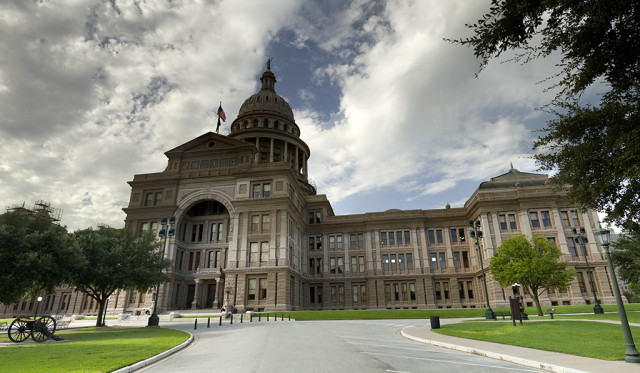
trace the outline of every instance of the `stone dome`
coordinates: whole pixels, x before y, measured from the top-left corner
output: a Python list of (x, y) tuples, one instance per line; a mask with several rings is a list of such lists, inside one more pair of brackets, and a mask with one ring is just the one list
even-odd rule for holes
[(276, 93), (274, 87), (276, 80), (275, 76), (271, 71), (269, 67), (262, 75), (260, 79), (262, 83), (262, 86), (259, 92), (247, 98), (240, 108), (238, 114), (238, 118), (241, 118), (245, 116), (256, 114), (264, 115), (265, 114), (279, 115), (294, 123), (294, 119), (293, 112), (289, 104), (280, 96)]

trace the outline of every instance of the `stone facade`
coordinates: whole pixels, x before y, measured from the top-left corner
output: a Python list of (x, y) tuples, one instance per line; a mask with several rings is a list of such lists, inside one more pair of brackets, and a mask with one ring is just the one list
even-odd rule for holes
[[(586, 249), (599, 300), (603, 303), (615, 303), (602, 249), (597, 243), (593, 231), (598, 228), (598, 217), (594, 211), (579, 212), (549, 185), (547, 176), (521, 172), (512, 168), (506, 173), (481, 184), (463, 207), (428, 210), (390, 210), (383, 212), (336, 216), (326, 196), (316, 194), (316, 188), (308, 177), (307, 162), (311, 151), (303, 140), (289, 104), (274, 91), (276, 76), (268, 68), (261, 77), (262, 89), (244, 102), (228, 136), (209, 132), (166, 152), (167, 166), (163, 172), (136, 175), (130, 183), (131, 193), (125, 227), (138, 232), (148, 229), (159, 230), (162, 218), (176, 217), (175, 236), (167, 240), (166, 254), (175, 263), (168, 272), (172, 281), (160, 287), (158, 312), (177, 310), (220, 310), (226, 299), (225, 288), (229, 289), (230, 302), (240, 311), (431, 308), (486, 308), (478, 251), (469, 233), (468, 220), (480, 219), (484, 236), (480, 242), (484, 269), (502, 240), (521, 233), (542, 235), (557, 243), (565, 260), (580, 273), (566, 293), (554, 292), (541, 296), (543, 306), (593, 303), (583, 252), (573, 241), (572, 227), (585, 227), (588, 243)], [(152, 307), (153, 293), (141, 294), (122, 291), (109, 302), (108, 313), (144, 312)], [(90, 301), (61, 288), (47, 306), (51, 313), (95, 313)], [(505, 307), (512, 289), (503, 289), (487, 273), (487, 285), (491, 307)], [(4, 308), (4, 314), (15, 314), (25, 307), (21, 304)]]

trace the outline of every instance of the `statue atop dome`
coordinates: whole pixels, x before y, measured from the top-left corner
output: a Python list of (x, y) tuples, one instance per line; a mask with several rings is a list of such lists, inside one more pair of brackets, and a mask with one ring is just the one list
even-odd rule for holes
[(271, 69), (270, 66), (271, 62), (273, 59), (273, 57), (272, 57), (268, 59), (266, 63), (266, 67), (268, 71), (269, 70)]

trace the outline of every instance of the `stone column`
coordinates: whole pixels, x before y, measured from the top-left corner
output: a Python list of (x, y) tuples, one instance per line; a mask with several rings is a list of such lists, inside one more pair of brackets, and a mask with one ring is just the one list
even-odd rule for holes
[(218, 296), (220, 289), (219, 285), (220, 283), (220, 279), (219, 277), (214, 280), (216, 280), (216, 284), (215, 297), (213, 304), (213, 308), (218, 308), (219, 300)]
[(294, 147), (295, 153), (295, 161), (296, 173), (299, 173), (299, 154), (299, 150), (297, 146)]
[(284, 157), (283, 159), (286, 163), (288, 160), (288, 141), (284, 141), (284, 149), (283, 153)]
[(191, 309), (193, 310), (197, 309), (198, 301), (198, 295), (200, 290), (199, 287), (201, 280), (196, 278), (194, 281), (195, 281), (195, 285), (194, 298), (192, 302)]
[(269, 162), (271, 163), (273, 162), (274, 140), (272, 137), (270, 140), (270, 151)]

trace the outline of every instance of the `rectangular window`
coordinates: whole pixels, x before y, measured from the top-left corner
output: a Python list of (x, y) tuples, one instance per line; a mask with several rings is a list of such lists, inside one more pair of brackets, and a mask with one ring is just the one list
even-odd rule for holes
[(449, 299), (449, 283), (447, 282), (443, 282), (444, 297), (445, 301), (447, 299)]
[(382, 257), (383, 257), (383, 271), (388, 271), (389, 269), (389, 261), (388, 254), (384, 254)]
[(315, 237), (313, 236), (309, 237), (308, 238), (308, 249), (311, 251), (315, 249)]
[(457, 243), (457, 229), (450, 229), (451, 242), (453, 243)]
[(259, 231), (260, 215), (252, 215), (251, 218), (251, 225), (250, 229), (252, 233), (260, 232)]
[(204, 225), (205, 224), (202, 223), (198, 224), (198, 229), (197, 242), (201, 242), (203, 241)]
[(334, 250), (335, 248), (335, 236), (331, 235), (329, 237), (329, 248), (330, 250)]
[(216, 232), (217, 225), (216, 223), (212, 223), (211, 225), (210, 240), (212, 242), (216, 241), (217, 237)]
[(314, 288), (313, 286), (309, 288), (310, 299), (310, 303), (313, 304), (315, 303), (315, 286)]
[(407, 267), (408, 270), (412, 270), (413, 268), (412, 255), (411, 253), (407, 253), (406, 255)]
[(435, 244), (435, 232), (432, 230), (428, 230), (428, 239), (429, 243), (434, 244)]
[(260, 184), (254, 184), (253, 187), (253, 198), (260, 198), (260, 188), (261, 188)]
[(540, 222), (539, 224), (538, 216), (537, 212), (530, 212), (529, 215), (532, 228), (536, 228), (540, 227)]
[(582, 272), (578, 272), (577, 275), (578, 280), (579, 284), (580, 290), (582, 293), (586, 293), (587, 291), (585, 280), (585, 274)]
[(436, 282), (435, 285), (435, 298), (436, 300), (440, 300), (442, 299), (441, 288), (441, 284), (438, 282)]
[(394, 232), (388, 232), (389, 244), (390, 246), (395, 245), (395, 237)]
[(396, 254), (391, 254), (390, 256), (391, 266), (391, 270), (394, 271), (396, 270)]
[(343, 236), (341, 235), (337, 235), (336, 238), (336, 248), (339, 250), (343, 249)]
[(513, 231), (517, 229), (515, 214), (508, 214), (509, 228)]
[(309, 261), (309, 274), (311, 275), (315, 275), (315, 260), (314, 258), (310, 258)]
[(409, 290), (410, 300), (414, 301), (415, 299), (416, 301), (415, 287), (415, 283), (409, 283)]
[(192, 271), (193, 270), (193, 266), (194, 252), (190, 252), (189, 255), (188, 271)]
[(270, 221), (270, 215), (266, 214), (264, 215), (262, 215), (261, 220), (262, 218), (261, 224), (262, 222), (262, 232), (268, 232), (271, 230)]
[(459, 296), (462, 301), (465, 298), (464, 283), (465, 282), (459, 281), (458, 280), (458, 284)]
[(338, 257), (337, 260), (337, 267), (338, 273), (344, 273), (344, 258), (342, 257)]
[(360, 256), (358, 257), (359, 265), (359, 271), (360, 273), (364, 273), (365, 271), (365, 265), (364, 256)]
[(269, 246), (268, 242), (262, 242), (261, 245), (261, 250), (260, 261), (263, 262), (267, 262), (269, 257)]
[(336, 286), (332, 286), (331, 289), (331, 303), (333, 304), (337, 303), (337, 288)]
[(251, 242), (250, 245), (250, 262), (253, 263), (257, 263), (258, 261), (258, 254), (259, 244), (256, 242)]
[(349, 247), (351, 248), (355, 248), (356, 246), (356, 235), (354, 234), (350, 234), (349, 237)]
[(265, 183), (262, 188), (263, 196), (264, 198), (268, 198), (270, 197), (271, 189), (271, 184), (269, 183)]
[(561, 211), (560, 213), (562, 224), (565, 227), (569, 227), (570, 225), (568, 211)]
[(381, 246), (386, 246), (387, 244), (387, 232), (380, 232), (380, 238)]
[(352, 299), (353, 303), (358, 303), (359, 301), (358, 292), (359, 294), (359, 286), (357, 285), (353, 285), (352, 288)]
[(440, 261), (440, 268), (443, 269), (446, 267), (445, 254), (446, 253), (443, 252), (439, 253)]
[(402, 301), (407, 301), (408, 299), (408, 290), (406, 282), (401, 284), (402, 294)]
[(404, 254), (398, 254), (398, 268), (399, 270), (403, 270), (405, 269)]
[(442, 230), (438, 229), (437, 231), (436, 229), (436, 241), (438, 244), (442, 244), (443, 243), (443, 239)]
[(395, 283), (397, 284), (393, 284), (394, 290), (394, 299), (395, 301), (399, 301), (400, 299), (399, 288), (399, 284)]
[(217, 233), (218, 235), (217, 239), (218, 241), (222, 241), (223, 239), (223, 223), (218, 223), (218, 228)]
[(330, 272), (331, 274), (335, 274), (336, 272), (336, 259), (335, 257), (331, 257), (330, 260)]
[(260, 278), (259, 281), (259, 285), (260, 291), (259, 296), (259, 300), (265, 300), (267, 297), (267, 279), (265, 278)]
[(463, 266), (464, 268), (468, 268), (470, 267), (469, 260), (468, 252), (467, 251), (463, 251), (462, 254), (463, 262)]
[(308, 216), (309, 220), (309, 224), (317, 224), (321, 223), (322, 218), (322, 214), (321, 210), (312, 210), (314, 211), (309, 211)]
[(387, 302), (391, 302), (391, 285), (389, 284), (385, 284), (385, 301)]
[(323, 271), (322, 258), (317, 258), (316, 261), (316, 274), (318, 275), (322, 275)]
[(403, 241), (402, 231), (396, 231), (396, 241), (398, 245), (402, 245)]
[(358, 248), (362, 248), (364, 247), (363, 242), (363, 234), (358, 234), (357, 237), (358, 242), (357, 243)]
[(453, 252), (453, 254), (454, 268), (458, 269), (461, 268), (460, 253), (461, 252)]
[(574, 239), (573, 237), (567, 237), (567, 242), (569, 251), (572, 257), (578, 257), (578, 253), (575, 246)]
[(351, 259), (351, 267), (350, 269), (352, 273), (356, 273), (357, 271), (357, 258), (356, 256), (352, 256)]
[(549, 227), (551, 226), (551, 222), (549, 212), (547, 211), (541, 211), (542, 223), (544, 227)]
[(362, 303), (366, 303), (367, 301), (366, 286), (364, 285), (360, 285), (360, 295), (361, 301)]
[(458, 234), (460, 242), (461, 243), (462, 243), (466, 242), (465, 229), (461, 228), (459, 229), (458, 230)]
[(507, 231), (507, 226), (506, 217), (504, 214), (500, 214), (499, 216), (498, 214), (498, 219), (501, 232), (502, 231)]
[(472, 299), (474, 298), (473, 293), (473, 286), (472, 281), (467, 281), (467, 297), (468, 299)]
[(256, 298), (256, 279), (249, 279), (248, 282), (248, 300), (255, 300)]
[(438, 267), (437, 257), (437, 253), (431, 253), (431, 269), (437, 269)]
[(570, 212), (571, 224), (574, 226), (579, 226), (580, 224), (580, 223), (577, 212), (576, 210), (571, 210)]

